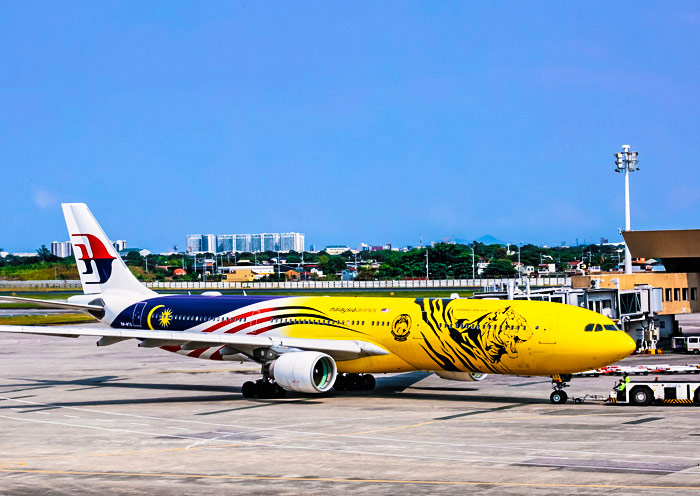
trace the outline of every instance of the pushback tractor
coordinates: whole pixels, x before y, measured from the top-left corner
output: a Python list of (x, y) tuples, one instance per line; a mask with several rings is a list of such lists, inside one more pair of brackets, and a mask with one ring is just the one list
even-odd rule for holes
[(609, 403), (630, 404), (641, 406), (647, 406), (653, 403), (668, 404), (678, 404), (695, 405), (700, 406), (700, 381), (686, 382), (646, 381), (631, 382), (627, 376), (610, 392)]

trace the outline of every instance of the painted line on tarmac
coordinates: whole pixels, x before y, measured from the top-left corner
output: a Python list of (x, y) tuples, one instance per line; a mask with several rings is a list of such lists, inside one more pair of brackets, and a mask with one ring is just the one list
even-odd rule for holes
[(74, 471), (49, 470), (10, 468), (0, 468), (0, 472), (11, 473), (25, 473), (59, 475), (73, 475), (152, 478), (189, 478), (252, 481), (273, 481), (304, 482), (325, 482), (345, 484), (360, 484), (365, 483), (411, 485), (432, 485), (475, 486), (483, 485), (497, 487), (535, 487), (568, 488), (619, 489), (637, 489), (667, 491), (671, 490), (700, 492), (700, 486), (678, 486), (644, 485), (553, 483), (538, 483), (486, 481), (417, 480), (385, 479), (352, 479), (313, 477), (250, 476), (243, 476), (212, 474), (140, 473), (118, 472)]
[(114, 431), (147, 435), (158, 437), (168, 437), (186, 439), (201, 440), (201, 437), (188, 436), (171, 434), (146, 432), (133, 430), (83, 425), (61, 422), (49, 421), (25, 418), (0, 415), (1, 418), (37, 423), (67, 426), (77, 428), (82, 428), (98, 430)]

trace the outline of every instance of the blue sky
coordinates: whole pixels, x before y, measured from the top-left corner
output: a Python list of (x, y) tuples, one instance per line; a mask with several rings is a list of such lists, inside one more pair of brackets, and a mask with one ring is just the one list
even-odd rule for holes
[(612, 155), (625, 143), (640, 152), (640, 171), (632, 174), (632, 226), (638, 229), (699, 228), (700, 186), (697, 162), (700, 150), (700, 6), (695, 2), (590, 2), (583, 5), (542, 2), (5, 2), (0, 19), (0, 246), (11, 251), (35, 250), (41, 243), (67, 239), (59, 203), (87, 202), (110, 237), (161, 252), (176, 244), (182, 249), (186, 233), (305, 231), (308, 244), (417, 244), (421, 232), (424, 240), (471, 239), (488, 233), (504, 241), (554, 244), (607, 237), (615, 241), (623, 224), (623, 176), (614, 173)]

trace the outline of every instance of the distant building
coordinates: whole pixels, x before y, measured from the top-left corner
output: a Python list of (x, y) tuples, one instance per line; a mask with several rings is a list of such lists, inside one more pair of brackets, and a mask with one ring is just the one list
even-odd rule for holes
[(216, 241), (216, 237), (212, 234), (189, 234), (186, 239), (186, 253), (217, 253)]
[(543, 263), (538, 265), (538, 275), (547, 275), (552, 274), (556, 272), (555, 264), (553, 263), (545, 264)]
[(127, 249), (127, 241), (125, 240), (118, 240), (112, 243), (117, 252)]
[(67, 241), (61, 242), (55, 241), (51, 243), (51, 253), (55, 256), (60, 258), (64, 258), (69, 257), (73, 255), (73, 250), (71, 241)]
[(327, 246), (326, 246), (324, 251), (330, 255), (339, 255), (351, 249), (347, 246), (343, 245), (329, 245)]
[(145, 257), (151, 254), (150, 250), (145, 249), (135, 248), (127, 248), (119, 252), (119, 256), (124, 259), (125, 258), (126, 258), (128, 254), (134, 252), (138, 253), (141, 257)]

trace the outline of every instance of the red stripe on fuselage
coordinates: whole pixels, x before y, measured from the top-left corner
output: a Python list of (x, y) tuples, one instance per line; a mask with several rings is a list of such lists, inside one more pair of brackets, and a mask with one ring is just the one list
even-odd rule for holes
[[(242, 314), (236, 316), (235, 319), (243, 319), (249, 317), (253, 315), (265, 313), (277, 310), (276, 308), (268, 308), (264, 309), (252, 311)], [(225, 320), (221, 322), (218, 322), (206, 329), (200, 332), (212, 332), (235, 322), (227, 321)], [(248, 326), (252, 325), (252, 322), (246, 322), (229, 330), (224, 332), (230, 333), (234, 333)]]

